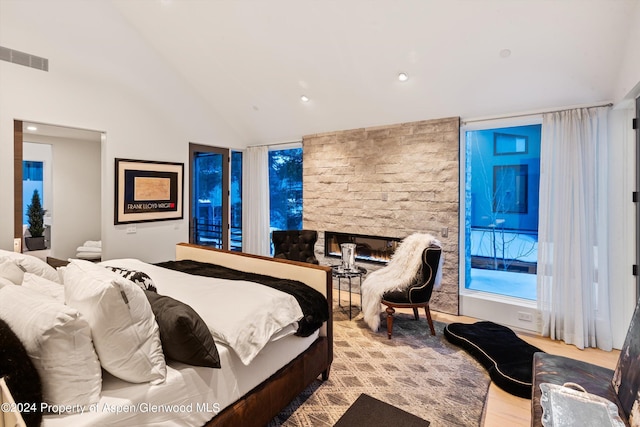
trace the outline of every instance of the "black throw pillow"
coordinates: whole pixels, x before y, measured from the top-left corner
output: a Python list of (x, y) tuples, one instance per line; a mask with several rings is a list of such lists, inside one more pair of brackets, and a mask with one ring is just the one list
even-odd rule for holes
[(41, 405), (43, 401), (41, 380), (37, 371), (21, 342), (5, 321), (0, 319), (0, 377), (4, 377), (6, 383), (15, 402), (20, 403), (24, 410), (20, 412), (27, 426), (40, 426), (42, 421)]
[(170, 297), (157, 294), (157, 293), (145, 290), (146, 294), (159, 327), (161, 343), (165, 356), (169, 359), (196, 366), (201, 366), (215, 368), (220, 368), (220, 358), (213, 338), (208, 327), (202, 319), (190, 306)]

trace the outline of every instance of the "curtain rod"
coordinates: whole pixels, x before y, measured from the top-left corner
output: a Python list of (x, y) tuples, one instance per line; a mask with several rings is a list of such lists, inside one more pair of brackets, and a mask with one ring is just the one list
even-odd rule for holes
[(248, 147), (258, 147), (267, 146), (267, 147), (283, 145), (302, 144), (302, 140), (297, 140), (293, 141), (283, 142), (268, 144), (259, 144), (247, 146)]
[(465, 120), (462, 121), (462, 125), (473, 123), (496, 120), (516, 118), (523, 117), (531, 116), (543, 114), (560, 112), (583, 108), (611, 107), (614, 104), (610, 102), (609, 103), (578, 107), (557, 109), (555, 110), (534, 112), (517, 114), (501, 116), (497, 116), (477, 119)]

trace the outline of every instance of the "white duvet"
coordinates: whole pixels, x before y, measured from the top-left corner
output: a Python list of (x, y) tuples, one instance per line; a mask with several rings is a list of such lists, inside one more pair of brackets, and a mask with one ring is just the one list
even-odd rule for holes
[(198, 313), (208, 326), (216, 342), (228, 345), (237, 355), (244, 364), (248, 365), (266, 344), (296, 331), (298, 322), (303, 316), (302, 310), (294, 297), (266, 286), (248, 281), (235, 281), (190, 275), (152, 265), (136, 259), (119, 259), (106, 261), (99, 264), (146, 272), (154, 282), (159, 294), (169, 296), (189, 305)]

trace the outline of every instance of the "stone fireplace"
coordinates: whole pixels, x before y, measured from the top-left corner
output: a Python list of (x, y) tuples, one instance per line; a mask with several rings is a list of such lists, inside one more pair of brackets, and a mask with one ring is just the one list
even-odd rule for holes
[[(442, 287), (432, 296), (431, 309), (458, 315), (458, 275), (459, 161), (459, 117), (454, 117), (370, 128), (364, 128), (303, 136), (303, 228), (318, 230), (319, 236), (315, 251), (320, 263), (325, 265), (338, 264), (341, 260), (329, 254), (325, 256), (326, 232), (352, 234), (363, 236), (387, 236), (399, 240), (415, 232), (431, 233), (442, 242), (445, 257)], [(355, 262), (370, 271), (384, 267), (385, 263), (358, 258)]]

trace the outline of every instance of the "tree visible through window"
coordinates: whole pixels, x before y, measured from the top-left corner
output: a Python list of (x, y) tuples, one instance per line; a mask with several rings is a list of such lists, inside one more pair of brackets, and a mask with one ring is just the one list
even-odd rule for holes
[(302, 225), (303, 188), (302, 181), (302, 147), (293, 149), (275, 150), (269, 152), (269, 178), (270, 200), (270, 225), (272, 230), (301, 229)]
[(242, 159), (243, 161), (242, 152), (238, 151), (231, 151), (231, 182), (230, 197), (231, 201), (230, 234), (230, 249), (233, 251), (242, 251)]

